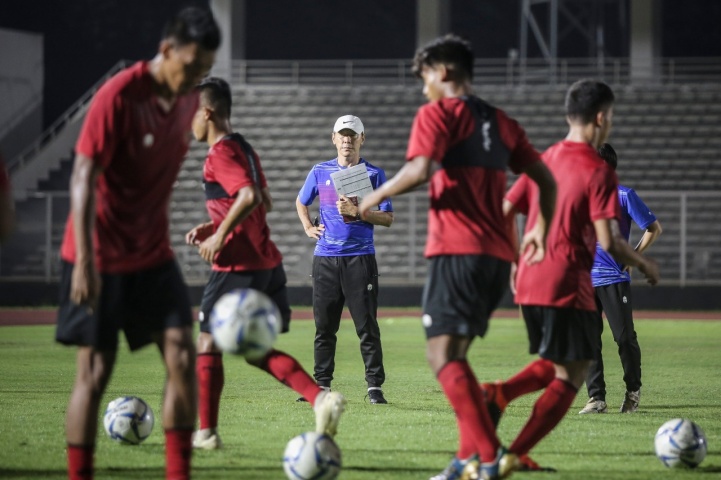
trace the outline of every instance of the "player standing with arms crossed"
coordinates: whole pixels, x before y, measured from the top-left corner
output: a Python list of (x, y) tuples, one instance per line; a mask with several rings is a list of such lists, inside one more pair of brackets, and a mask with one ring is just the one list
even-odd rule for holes
[(66, 416), (69, 479), (93, 479), (93, 460), (99, 405), (115, 364), (119, 330), (124, 330), (131, 351), (154, 342), (160, 349), (167, 371), (162, 414), (166, 445), (166, 480), (190, 479), (191, 437), (196, 420), (197, 398), (191, 307), (188, 292), (170, 246), (168, 210), (171, 191), (188, 148), (192, 120), (199, 100), (193, 89), (212, 67), (220, 40), (219, 29), (210, 11), (190, 7), (179, 12), (164, 28), (157, 55), (150, 61), (141, 61), (115, 75), (96, 92), (77, 141), (75, 162), (70, 183), (71, 207), (61, 251), (62, 265), (61, 296), (55, 340), (68, 345), (77, 345), (77, 373)]
[[(212, 272), (205, 288), (200, 308), (200, 333), (198, 339), (197, 373), (199, 386), (200, 430), (196, 432), (193, 444), (195, 448), (216, 449), (222, 445), (217, 429), (220, 400), (224, 381), (224, 371), (221, 352), (214, 344), (210, 329), (210, 314), (217, 300), (226, 293), (238, 288), (251, 288), (267, 294), (277, 305), (282, 316), (282, 332), (288, 332), (291, 314), (287, 296), (286, 277), (280, 252), (270, 238), (270, 230), (266, 221), (266, 212), (272, 208), (272, 202), (258, 155), (241, 134), (233, 132), (230, 120), (232, 98), (229, 84), (222, 79), (210, 77), (200, 85), (200, 105), (193, 121), (193, 134), (197, 140), (207, 142), (210, 147), (203, 169), (203, 178), (207, 209), (212, 221), (195, 226), (186, 236), (186, 243), (197, 246), (202, 258), (212, 264)], [(272, 349), (263, 358), (247, 362), (262, 369), (309, 400), (316, 410), (316, 428), (319, 433), (335, 435), (339, 419), (344, 409), (345, 399), (340, 393), (323, 391), (304, 370), (297, 360), (283, 352)]]
[[(656, 263), (633, 251), (621, 234), (618, 225), (619, 210), (616, 174), (598, 155), (596, 149), (608, 136), (612, 125), (614, 93), (605, 83), (591, 80), (581, 80), (570, 86), (566, 98), (566, 110), (569, 132), (564, 140), (550, 147), (543, 155), (543, 160), (555, 177), (558, 185), (556, 214), (549, 230), (546, 255), (542, 261), (530, 264), (524, 256), (519, 259), (518, 270), (512, 278), (515, 301), (521, 306), (528, 333), (530, 353), (538, 353), (541, 358), (527, 366), (507, 382), (483, 385), (491, 409), (502, 411), (507, 403), (518, 396), (545, 388), (544, 392), (537, 400), (528, 421), (508, 449), (509, 453), (501, 462), (500, 473), (504, 475), (521, 468), (519, 457), (527, 453), (561, 421), (584, 381), (590, 364), (594, 357), (599, 325), (590, 273), (593, 262), (597, 239), (602, 248), (624, 264), (638, 267), (651, 284), (657, 284), (659, 276)], [(538, 194), (537, 187), (523, 174), (508, 192), (504, 204), (504, 212), (515, 221), (516, 211), (528, 215), (526, 231), (532, 231), (541, 217), (538, 206), (534, 200)]]
[[(552, 219), (555, 200), (555, 182), (517, 122), (472, 93), (473, 53), (469, 43), (452, 34), (437, 39), (418, 51), (414, 59), (414, 71), (424, 82), (423, 92), (430, 102), (420, 108), (413, 123), (406, 157), (408, 161), (395, 176), (363, 200), (361, 207), (361, 216), (385, 198), (407, 192), (429, 180), (430, 203), (427, 244), (425, 254), (429, 261), (429, 269), (423, 296), (423, 319), (427, 340), (427, 359), (455, 412), (459, 431), (459, 449), (448, 467), (432, 480), (452, 480), (466, 478), (499, 479), (499, 463), (505, 452), (499, 441), (485, 405), (483, 394), (474, 373), (466, 359), (467, 352), (475, 337), (485, 335), (490, 316), (506, 291), (511, 262), (517, 258), (510, 227), (503, 216), (502, 203), (506, 187), (506, 168), (525, 173), (538, 182), (540, 189), (540, 205), (545, 219)], [(531, 264), (543, 258), (547, 225), (540, 220), (521, 242)], [(431, 174), (434, 163), (439, 168)], [(480, 473), (477, 459), (480, 454)]]
[[(641, 377), (641, 352), (633, 321), (630, 268), (617, 262), (597, 244), (595, 261), (591, 271), (597, 306), (600, 314), (605, 312), (622, 364), (626, 389), (620, 413), (631, 413), (637, 410), (640, 399)], [(622, 236), (629, 241), (632, 221), (645, 231), (634, 250), (642, 254), (662, 233), (661, 225), (654, 215), (633, 189), (619, 185), (618, 196), (621, 207), (619, 226)], [(599, 334), (595, 361), (590, 367), (586, 381), (589, 399), (586, 405), (579, 413), (605, 413), (607, 409), (601, 336)], [(615, 170), (618, 162), (617, 155), (611, 144), (605, 143), (598, 150), (599, 155)], [(603, 329), (603, 318), (599, 315), (600, 333)]]

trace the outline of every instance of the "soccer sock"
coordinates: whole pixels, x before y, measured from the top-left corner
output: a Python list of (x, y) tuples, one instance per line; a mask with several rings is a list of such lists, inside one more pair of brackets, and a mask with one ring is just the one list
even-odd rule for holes
[(483, 462), (491, 462), (495, 460), (497, 450), (500, 444), (496, 436), (494, 428), (485, 406), (483, 394), (476, 378), (466, 360), (455, 360), (447, 363), (439, 372), (437, 377), (449, 402), (455, 411), (459, 428), (459, 449), (457, 456), (464, 459), (477, 451)]
[(322, 390), (304, 369), (296, 359), (281, 351), (276, 350), (272, 350), (266, 355), (260, 367), (282, 383), (291, 388), (301, 395), (306, 399), (314, 406), (316, 397)]
[(73, 445), (67, 444), (68, 466), (68, 476), (69, 480), (92, 480), (94, 472), (93, 463), (94, 451), (95, 445), (85, 446)]
[(572, 384), (557, 378), (548, 385), (545, 391), (537, 400), (528, 421), (509, 448), (510, 451), (519, 455), (526, 454), (558, 424), (567, 412), (577, 393), (577, 389)]
[(224, 372), (222, 354), (218, 353), (202, 353), (197, 355), (196, 366), (196, 371), (198, 382), (199, 415), (200, 423), (200, 429), (216, 428), (218, 424), (218, 416), (220, 399), (224, 384)]
[(180, 428), (176, 429), (165, 429), (166, 451), (166, 480), (190, 480), (190, 468), (192, 448), (191, 441), (193, 430)]
[(555, 377), (555, 368), (553, 362), (540, 358), (529, 364), (521, 371), (501, 384), (502, 392), (505, 399), (509, 404), (513, 399), (545, 388), (552, 382)]

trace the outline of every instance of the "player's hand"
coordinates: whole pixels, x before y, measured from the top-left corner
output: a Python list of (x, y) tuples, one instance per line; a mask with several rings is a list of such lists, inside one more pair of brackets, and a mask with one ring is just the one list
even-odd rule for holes
[(101, 279), (93, 261), (76, 261), (72, 271), (70, 297), (71, 301), (78, 305), (86, 305), (91, 308), (95, 308), (100, 295), (101, 285)]
[(361, 203), (358, 208), (361, 218), (365, 220), (369, 211), (374, 207), (380, 204), (383, 199), (380, 195), (377, 194), (377, 191), (373, 191), (373, 192), (364, 197)]
[(520, 252), (526, 264), (531, 265), (541, 262), (545, 256), (545, 241), (542, 229), (537, 224), (533, 229), (526, 233), (523, 238), (520, 245)]
[(323, 224), (319, 224), (318, 226), (312, 225), (309, 227), (305, 229), (305, 232), (308, 237), (313, 238), (317, 240), (319, 240), (322, 235), (323, 235), (324, 231), (325, 228)]
[(214, 231), (214, 227), (212, 221), (207, 223), (199, 224), (187, 233), (185, 237), (186, 244), (191, 245), (199, 245), (205, 240), (212, 235)]
[(623, 272), (627, 272), (630, 276), (631, 275), (633, 267), (629, 265), (628, 265), (624, 267)]
[(512, 262), (511, 265), (510, 276), (509, 283), (511, 292), (514, 296), (517, 292), (516, 287), (516, 278), (517, 274), (518, 266), (517, 262)]
[(213, 263), (215, 256), (219, 253), (222, 248), (224, 244), (224, 239), (220, 234), (215, 233), (203, 241), (199, 245), (199, 253), (202, 258), (209, 263)]
[(639, 271), (645, 276), (648, 283), (652, 285), (656, 285), (660, 279), (660, 274), (657, 262), (650, 258), (644, 256), (644, 262), (639, 265), (638, 266)]
[(359, 212), (359, 208), (350, 200), (344, 195), (340, 195), (339, 199), (337, 200), (336, 204), (339, 214), (347, 216), (355, 217)]

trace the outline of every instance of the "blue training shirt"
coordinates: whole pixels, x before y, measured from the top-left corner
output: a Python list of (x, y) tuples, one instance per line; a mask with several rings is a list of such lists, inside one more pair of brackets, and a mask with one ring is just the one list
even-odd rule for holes
[[(621, 206), (621, 216), (619, 223), (621, 233), (628, 242), (630, 237), (631, 221), (635, 222), (642, 230), (646, 230), (657, 219), (654, 215), (633, 189), (619, 185), (618, 190), (619, 201)], [(616, 283), (631, 281), (630, 274), (623, 271), (624, 266), (619, 263), (597, 243), (595, 260), (591, 272), (592, 281), (594, 287), (604, 286)]]
[[(338, 158), (314, 165), (307, 177), (298, 195), (300, 201), (303, 205), (310, 206), (316, 197), (320, 196), (320, 223), (325, 226), (324, 232), (317, 244), (314, 252), (315, 256), (349, 256), (375, 254), (373, 238), (373, 224), (363, 221), (357, 221), (345, 223), (336, 206), (338, 198), (330, 174), (348, 167), (341, 167), (338, 163)], [(384, 171), (361, 158), (359, 163), (364, 163), (368, 172), (372, 186), (375, 190), (387, 180)], [(380, 211), (393, 212), (390, 199), (386, 199), (379, 206)]]

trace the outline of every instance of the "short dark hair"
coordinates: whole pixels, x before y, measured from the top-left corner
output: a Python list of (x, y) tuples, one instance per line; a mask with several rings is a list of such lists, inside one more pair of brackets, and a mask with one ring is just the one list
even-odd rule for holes
[(196, 7), (188, 7), (181, 10), (170, 20), (166, 24), (163, 31), (162, 38), (175, 40), (178, 46), (184, 46), (192, 43), (196, 43), (202, 48), (209, 51), (214, 51), (218, 49), (221, 41), (221, 35), (219, 27), (212, 14), (211, 11)]
[(423, 67), (444, 64), (452, 66), (452, 69), (458, 72), (462, 79), (472, 80), (473, 76), (473, 72), (474, 56), (470, 42), (455, 34), (449, 34), (439, 37), (417, 50), (413, 62), (413, 73), (420, 78)]
[(611, 88), (606, 84), (602, 82), (590, 79), (583, 79), (572, 84), (567, 93), (565, 101), (566, 114), (571, 120), (583, 122), (585, 124), (591, 123), (598, 112), (605, 111), (614, 103), (615, 97)]
[(604, 161), (608, 164), (616, 171), (618, 161), (617, 154), (613, 147), (608, 143), (603, 143), (598, 149), (598, 154), (602, 157)]
[(208, 77), (199, 84), (197, 88), (200, 92), (201, 98), (220, 116), (224, 118), (228, 118), (231, 112), (232, 98), (231, 90), (227, 81), (217, 77)]

